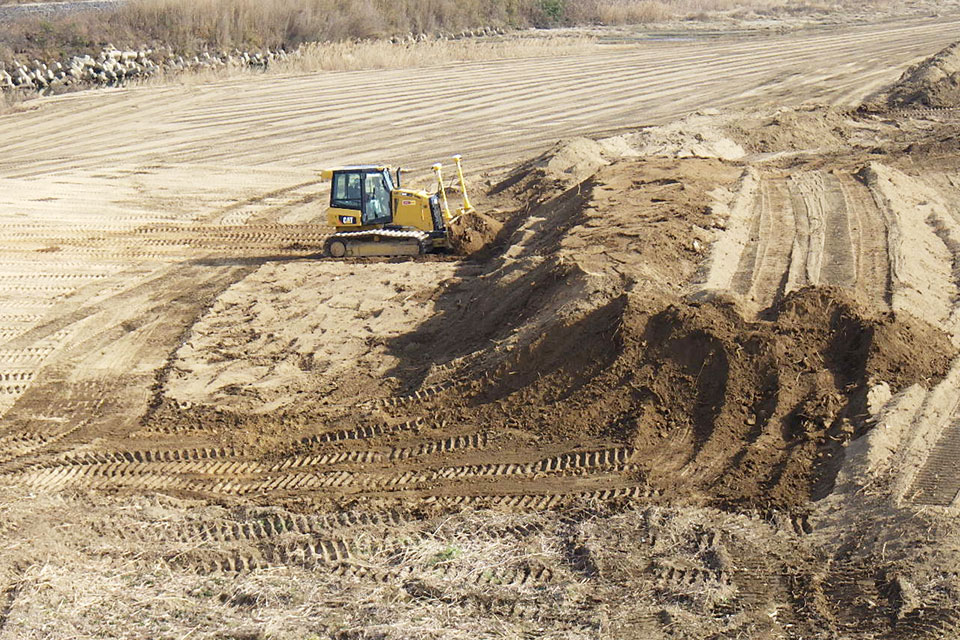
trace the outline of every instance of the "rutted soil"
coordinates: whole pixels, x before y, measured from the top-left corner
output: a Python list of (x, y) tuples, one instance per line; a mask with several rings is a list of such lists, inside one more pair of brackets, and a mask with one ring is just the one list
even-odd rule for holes
[[(78, 228), (53, 240), (46, 225), (29, 221), (11, 230), (24, 264), (57, 264), (46, 280), (0, 279), (0, 290), (13, 304), (0, 384), (9, 397), (0, 434), (0, 534), (10, 550), (0, 558), (0, 638), (83, 635), (222, 637), (226, 625), (239, 637), (472, 637), (492, 633), (546, 637), (950, 638), (960, 628), (955, 458), (960, 401), (957, 317), (960, 250), (958, 122), (951, 113), (810, 108), (699, 113), (680, 122), (599, 140), (571, 139), (509, 171), (488, 173), (486, 191), (472, 196), (483, 216), (464, 221), (464, 255), (421, 260), (326, 261), (313, 255), (324, 237), (315, 183), (276, 171), (272, 191), (234, 204), (209, 193), (205, 213), (177, 222), (187, 207), (171, 195), (146, 224), (120, 217), (95, 235)], [(54, 302), (66, 315), (44, 315)]]

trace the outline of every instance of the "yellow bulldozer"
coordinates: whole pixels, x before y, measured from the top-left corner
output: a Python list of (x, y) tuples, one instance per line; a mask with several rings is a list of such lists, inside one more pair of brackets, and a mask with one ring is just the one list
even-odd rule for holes
[(327, 215), (329, 224), (337, 231), (324, 244), (324, 255), (335, 258), (416, 255), (445, 250), (450, 247), (450, 226), (460, 216), (473, 210), (467, 195), (460, 155), (452, 157), (456, 164), (463, 204), (453, 215), (450, 210), (440, 163), (432, 166), (437, 179), (437, 192), (408, 189), (401, 187), (401, 168), (392, 173), (389, 167), (378, 165), (347, 166), (321, 170), (320, 176), (331, 181), (330, 204)]

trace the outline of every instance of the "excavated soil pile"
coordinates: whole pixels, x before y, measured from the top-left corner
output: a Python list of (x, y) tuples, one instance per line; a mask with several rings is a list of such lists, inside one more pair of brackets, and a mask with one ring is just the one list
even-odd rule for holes
[(492, 217), (477, 211), (470, 211), (460, 216), (450, 223), (449, 230), (451, 250), (456, 253), (467, 256), (476, 254), (497, 240), (503, 229), (503, 225)]
[(878, 98), (889, 107), (896, 108), (918, 107), (949, 108), (960, 106), (960, 43), (954, 43), (933, 56), (907, 69), (896, 83)]
[[(391, 345), (401, 357), (393, 375), (420, 382), (424, 362), (404, 356), (414, 344), (427, 362), (474, 355), (472, 386), (429, 406), (429, 415), (460, 424), (481, 424), (505, 431), (519, 428), (542, 445), (606, 442), (630, 444), (644, 481), (669, 495), (685, 499), (705, 499), (715, 504), (798, 509), (831, 491), (846, 443), (868, 431), (867, 394), (881, 382), (893, 390), (943, 377), (955, 352), (945, 332), (903, 312), (893, 313), (879, 300), (857, 300), (849, 290), (831, 286), (806, 287), (780, 298), (758, 319), (731, 298), (685, 296), (683, 284), (694, 274), (698, 247), (728, 223), (708, 206), (716, 188), (731, 188), (740, 174), (739, 166), (719, 159), (647, 159), (615, 161), (562, 193), (562, 177), (549, 174), (543, 161), (505, 188), (547, 194), (545, 204), (533, 208), (480, 276), (453, 281), (438, 299), (438, 315)], [(815, 114), (792, 114), (787, 120), (813, 119)], [(819, 125), (830, 128), (833, 113)]]
[(845, 444), (870, 428), (865, 421), (867, 392), (883, 380), (894, 390), (944, 375), (954, 350), (943, 333), (909, 316), (871, 310), (833, 288), (808, 288), (787, 296), (775, 309), (773, 321), (748, 321), (730, 301), (676, 302), (660, 309), (634, 293), (623, 296), (572, 324), (556, 327), (515, 357), (478, 399), (486, 421), (520, 421), (542, 437), (567, 441), (587, 437), (628, 442), (638, 450), (635, 459), (645, 468), (648, 482), (676, 497), (705, 493), (717, 502), (797, 508), (829, 491)]

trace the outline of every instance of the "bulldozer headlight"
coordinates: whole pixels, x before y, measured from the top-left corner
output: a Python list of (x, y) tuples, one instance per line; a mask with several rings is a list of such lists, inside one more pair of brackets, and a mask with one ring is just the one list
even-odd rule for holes
[(356, 224), (356, 217), (354, 216), (340, 216), (340, 222), (343, 224), (349, 224), (351, 225)]

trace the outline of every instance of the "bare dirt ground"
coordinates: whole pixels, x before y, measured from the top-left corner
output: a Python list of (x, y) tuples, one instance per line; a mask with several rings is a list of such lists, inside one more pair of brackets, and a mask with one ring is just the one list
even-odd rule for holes
[[(437, 87), (437, 101), (421, 109), (418, 95), (387, 106), (379, 96), (403, 81), (396, 72), (334, 74), (172, 89), (151, 87), (47, 99), (0, 118), (6, 144), (0, 167), (2, 341), (0, 461), (0, 638), (101, 637), (312, 638), (941, 638), (960, 630), (956, 453), (960, 436), (958, 289), (960, 172), (956, 50), (906, 70), (951, 42), (955, 25), (943, 19), (744, 39), (636, 44), (571, 58), (448, 66), (410, 74)], [(416, 261), (326, 261), (315, 256), (323, 241), (323, 190), (312, 170), (323, 164), (383, 159), (421, 165), (457, 150), (485, 174), (473, 182), (477, 206), (504, 226), (473, 254)]]

